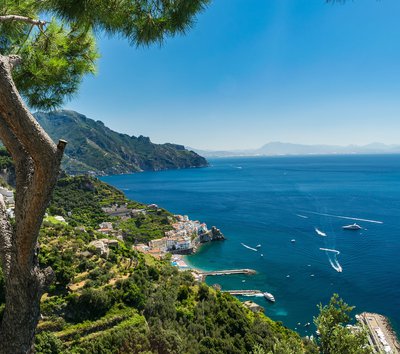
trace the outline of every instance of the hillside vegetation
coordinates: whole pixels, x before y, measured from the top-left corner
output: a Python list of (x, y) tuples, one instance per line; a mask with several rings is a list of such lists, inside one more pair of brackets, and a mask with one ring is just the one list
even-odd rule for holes
[(63, 110), (47, 113), (39, 112), (34, 115), (38, 121), (55, 142), (60, 139), (68, 140), (68, 143), (62, 165), (69, 174), (78, 174), (90, 171), (96, 174), (114, 174), (135, 172), (145, 170), (157, 170), (174, 169), (207, 166), (207, 161), (196, 153), (186, 150), (183, 146), (174, 144), (153, 144), (148, 137), (141, 136), (137, 137), (115, 132), (108, 128), (100, 121), (92, 120), (77, 112)]
[[(133, 239), (127, 238), (110, 248), (106, 256), (98, 254), (89, 242), (105, 237), (96, 231), (95, 222), (108, 218), (101, 208), (105, 205), (127, 201), (121, 192), (93, 178), (85, 177), (67, 177), (59, 181), (49, 212), (64, 215), (67, 222), (56, 222), (49, 216), (41, 228), (39, 260), (42, 266), (51, 266), (55, 273), (55, 279), (48, 292), (43, 296), (41, 308), (42, 318), (39, 324), (36, 339), (36, 353), (250, 353), (255, 348), (263, 348), (274, 353), (295, 353), (316, 352), (312, 342), (305, 342), (294, 332), (271, 320), (261, 313), (254, 314), (233, 297), (195, 281), (189, 271), (180, 272), (166, 260), (157, 260), (150, 256), (138, 253), (131, 246)], [(154, 232), (168, 227), (164, 222), (172, 217), (166, 210), (159, 213), (149, 214), (146, 227), (140, 230), (142, 237), (152, 238)], [(0, 274), (0, 303), (4, 301), (3, 279)], [(147, 208), (142, 203), (130, 202), (137, 208)], [(116, 217), (112, 222), (117, 226), (118, 222)]]

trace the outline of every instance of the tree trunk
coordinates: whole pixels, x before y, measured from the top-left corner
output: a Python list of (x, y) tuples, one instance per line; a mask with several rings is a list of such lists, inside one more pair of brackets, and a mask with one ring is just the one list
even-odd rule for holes
[(25, 105), (16, 88), (11, 76), (12, 66), (19, 58), (0, 56), (0, 138), (13, 157), (16, 171), (15, 218), (15, 226), (11, 226), (8, 220), (4, 202), (0, 198), (0, 258), (5, 280), (6, 301), (3, 318), (0, 328), (0, 354), (24, 354), (32, 352), (34, 334), (40, 314), (40, 298), (54, 276), (51, 269), (40, 269), (37, 256), (38, 248), (37, 240), (44, 214), (49, 202), (58, 177), (60, 163), (66, 142), (62, 141), (56, 146), (36, 121)]
[(43, 289), (41, 287), (38, 274), (34, 271), (29, 274), (25, 271), (18, 269), (11, 269), (11, 272), (6, 282), (6, 306), (3, 318), (0, 337), (1, 349), (1, 353), (29, 353), (31, 351), (35, 330), (40, 313), (39, 304)]

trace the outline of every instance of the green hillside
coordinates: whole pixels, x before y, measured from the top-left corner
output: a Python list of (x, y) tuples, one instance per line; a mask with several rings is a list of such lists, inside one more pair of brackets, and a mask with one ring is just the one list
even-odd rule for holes
[(143, 170), (161, 170), (207, 166), (207, 161), (202, 157), (191, 151), (186, 150), (183, 146), (172, 144), (153, 144), (148, 137), (135, 137), (115, 132), (105, 126), (102, 122), (93, 120), (73, 111), (62, 110), (48, 113), (39, 112), (34, 114), (36, 118), (50, 136), (56, 141), (61, 138), (68, 141), (62, 167), (70, 174), (79, 174), (91, 171), (97, 174), (113, 174), (135, 172)]
[[(274, 353), (297, 353), (314, 352), (315, 346), (308, 341), (304, 342), (296, 333), (269, 319), (262, 313), (255, 314), (242, 305), (236, 298), (209, 287), (203, 283), (197, 283), (189, 272), (180, 272), (166, 260), (161, 261), (133, 250), (128, 237), (110, 247), (107, 255), (99, 255), (89, 242), (106, 237), (96, 231), (96, 223), (107, 219), (101, 208), (116, 203), (125, 203), (126, 199), (121, 192), (93, 178), (87, 177), (67, 177), (59, 181), (49, 212), (64, 215), (67, 222), (60, 222), (50, 215), (45, 219), (40, 235), (40, 250), (39, 257), (42, 267), (51, 266), (55, 273), (55, 279), (48, 292), (42, 297), (41, 317), (36, 336), (36, 353), (208, 353), (250, 353), (261, 348)], [(152, 233), (170, 227), (165, 221), (173, 221), (171, 214), (163, 210), (153, 213), (147, 213), (148, 219), (140, 233), (150, 239), (156, 236)], [(4, 301), (3, 280), (0, 274), (0, 303)], [(146, 205), (130, 201), (132, 207), (146, 209)], [(117, 228), (119, 218), (110, 219)]]
[[(37, 330), (35, 348), (37, 354), (97, 354), (150, 353), (173, 354), (224, 353), (283, 354), (320, 353), (322, 346), (318, 347), (315, 341), (305, 338), (266, 317), (263, 312), (252, 312), (234, 297), (195, 280), (190, 271), (180, 271), (170, 263), (170, 259), (158, 260), (150, 255), (137, 252), (132, 246), (136, 242), (145, 242), (162, 236), (176, 220), (172, 214), (165, 210), (127, 200), (123, 193), (93, 177), (62, 177), (58, 183), (40, 233), (39, 241), (40, 245), (39, 260), (42, 267), (51, 267), (54, 272), (54, 281), (42, 298), (41, 317)], [(372, 353), (362, 331), (353, 331), (345, 326), (350, 319), (346, 312), (351, 309), (335, 296), (329, 306), (320, 306), (322, 317), (318, 317), (318, 327), (321, 332), (320, 344), (330, 348), (322, 353), (343, 354)], [(103, 208), (116, 204), (139, 211), (128, 218), (107, 214)], [(4, 279), (0, 269), (0, 319), (4, 306)], [(101, 222), (108, 222), (113, 226), (112, 232), (106, 235), (98, 229)], [(107, 251), (99, 249), (98, 243), (107, 244)]]

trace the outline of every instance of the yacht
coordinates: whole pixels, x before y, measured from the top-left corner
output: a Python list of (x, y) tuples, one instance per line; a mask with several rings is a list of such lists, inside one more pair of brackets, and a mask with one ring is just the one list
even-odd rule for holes
[(275, 302), (275, 298), (274, 297), (271, 293), (266, 292), (264, 293), (263, 294), (265, 298), (266, 299), (272, 302)]
[(362, 229), (362, 227), (355, 223), (354, 224), (343, 226), (342, 225), (342, 229), (349, 230), (358, 230)]

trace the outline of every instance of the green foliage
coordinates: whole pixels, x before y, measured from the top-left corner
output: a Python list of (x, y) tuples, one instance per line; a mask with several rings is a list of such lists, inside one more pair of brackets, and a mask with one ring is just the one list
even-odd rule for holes
[(83, 28), (68, 27), (54, 20), (46, 26), (46, 32), (36, 31), (35, 35), (30, 37), (19, 53), (24, 59), (14, 72), (14, 79), (19, 91), (27, 98), (29, 106), (50, 109), (60, 106), (65, 98), (72, 96), (77, 90), (83, 77), (87, 73), (94, 73), (95, 69), (94, 63), (97, 57), (94, 39), (90, 32)]
[(320, 342), (320, 347), (323, 354), (368, 354), (373, 352), (371, 348), (369, 347), (366, 334), (362, 328), (355, 328), (351, 329), (346, 327), (350, 320), (350, 313), (354, 308), (348, 305), (335, 293), (328, 304), (324, 306), (321, 303), (318, 307), (320, 311), (319, 315), (313, 320), (320, 334), (319, 340)]
[[(186, 353), (190, 354), (207, 353), (249, 353), (257, 349), (266, 353), (315, 353), (315, 347), (312, 342), (303, 342), (298, 335), (261, 314), (255, 314), (248, 310), (235, 297), (214, 290), (203, 283), (197, 284), (189, 272), (180, 272), (170, 264), (170, 260), (160, 261), (148, 255), (143, 255), (122, 244), (117, 249), (111, 249), (107, 259), (97, 254), (87, 245), (96, 237), (96, 233), (86, 232), (75, 228), (68, 224), (44, 223), (40, 235), (41, 251), (39, 255), (41, 266), (50, 266), (55, 270), (57, 281), (42, 299), (41, 313), (43, 317), (39, 324), (36, 345), (37, 353), (107, 353)], [(89, 203), (99, 209), (104, 200), (115, 202), (124, 196), (112, 188), (95, 179), (87, 177), (64, 178), (60, 182), (58, 196), (53, 199), (53, 207), (66, 210), (75, 204), (84, 210)], [(67, 195), (76, 188), (80, 191), (72, 197)], [(154, 223), (161, 223), (160, 219), (155, 218)], [(70, 217), (69, 221), (78, 220)], [(75, 200), (79, 197), (82, 201)]]
[(112, 305), (112, 300), (109, 292), (102, 290), (84, 289), (82, 294), (78, 296), (74, 295), (69, 298), (67, 311), (69, 318), (76, 322), (81, 322), (87, 320), (93, 320), (101, 317), (105, 315), (107, 311), (111, 309)]
[(49, 332), (42, 332), (38, 334), (37, 334), (35, 338), (35, 350), (37, 353), (44, 354), (59, 354), (63, 353), (62, 348), (62, 343), (53, 333)]
[(101, 0), (81, 1), (48, 0), (44, 2), (47, 9), (53, 11), (60, 17), (67, 21), (85, 25), (89, 25), (112, 34), (118, 34), (127, 38), (132, 44), (136, 45), (149, 44), (156, 41), (162, 41), (165, 36), (172, 35), (183, 32), (193, 24), (193, 17), (210, 1), (206, 0), (190, 0), (168, 1), (158, 0), (152, 1), (146, 0), (132, 1), (128, 0), (108, 1)]
[[(153, 239), (164, 237), (165, 232), (173, 228), (170, 224), (173, 219), (172, 214), (162, 209), (154, 210), (146, 209), (145, 205), (135, 202), (127, 200), (123, 193), (118, 190), (95, 178), (87, 176), (79, 176), (75, 177), (68, 177), (60, 179), (53, 193), (52, 201), (49, 208), (50, 214), (63, 216), (71, 226), (82, 226), (97, 229), (100, 223), (107, 221), (113, 221), (116, 227), (124, 233), (126, 242), (129, 244), (136, 242), (147, 242)], [(122, 205), (126, 204), (128, 208), (142, 209), (146, 211), (145, 215), (140, 215), (124, 220), (117, 217), (110, 217), (101, 208), (115, 204)], [(86, 240), (90, 236), (86, 233)], [(123, 248), (121, 250), (117, 252), (123, 252)]]
[[(111, 251), (113, 255), (106, 260), (94, 254), (87, 258), (80, 253), (86, 249), (85, 234), (65, 225), (46, 226), (42, 231), (40, 240), (43, 245), (40, 256), (41, 261), (46, 261), (46, 265), (55, 266), (62, 259), (65, 265), (75, 269), (75, 275), (68, 285), (70, 291), (61, 291), (60, 287), (43, 298), (42, 311), (44, 319), (39, 325), (39, 329), (52, 332), (63, 344), (63, 353), (110, 353), (133, 352), (172, 353), (235, 353), (250, 352), (257, 343), (268, 351), (286, 345), (297, 348), (297, 353), (305, 352), (302, 342), (296, 334), (266, 318), (263, 314), (253, 314), (236, 299), (229, 295), (214, 291), (205, 284), (197, 284), (189, 272), (180, 272), (167, 261), (158, 261), (148, 256), (144, 256), (128, 249)], [(111, 272), (115, 281), (97, 282), (101, 277)], [(135, 324), (127, 322), (129, 318), (137, 318)], [(83, 282), (87, 285), (75, 287)], [(135, 316), (139, 312), (144, 316)], [(64, 251), (67, 255), (63, 258)]]
[(6, 148), (2, 147), (0, 147), (0, 170), (13, 168), (13, 161)]
[(37, 19), (42, 16), (46, 17), (47, 22), (37, 25), (14, 20), (0, 22), (0, 55), (17, 54), (21, 56), (22, 63), (14, 74), (17, 87), (31, 106), (47, 109), (58, 106), (75, 92), (85, 74), (94, 72), (94, 62), (98, 56), (95, 49), (94, 38), (90, 33), (94, 30), (103, 33), (125, 37), (133, 45), (147, 45), (153, 42), (160, 42), (166, 36), (184, 32), (193, 22), (194, 16), (203, 9), (208, 0), (176, 0), (172, 1), (156, 0), (120, 0), (106, 1), (102, 0), (82, 1), (48, 0), (35, 1), (31, 0), (22, 0), (18, 1), (1, 1), (0, 6), (0, 15), (17, 15)]
[(172, 229), (168, 217), (172, 217), (170, 214), (163, 211), (159, 214), (150, 210), (146, 215), (140, 216), (122, 221), (118, 224), (120, 228), (124, 233), (128, 242), (146, 243), (153, 239), (164, 238), (165, 232)]
[(66, 218), (70, 225), (75, 226), (82, 225), (97, 228), (100, 222), (112, 220), (101, 210), (102, 206), (114, 204), (121, 204), (127, 201), (123, 193), (108, 185), (94, 178), (86, 176), (80, 176), (76, 177), (68, 177), (59, 179), (56, 187), (53, 193), (52, 201), (49, 208), (50, 213), (54, 215), (61, 215)]

